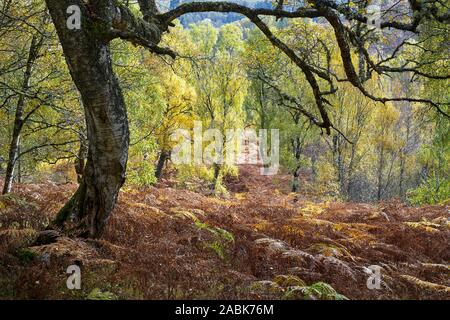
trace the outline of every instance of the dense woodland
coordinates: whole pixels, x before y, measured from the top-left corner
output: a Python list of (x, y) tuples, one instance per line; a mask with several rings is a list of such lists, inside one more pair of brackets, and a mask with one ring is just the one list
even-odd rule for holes
[[(370, 25), (367, 15), (370, 0), (351, 1), (191, 2), (44, 0), (22, 1), (0, 0), (0, 180), (3, 192), (0, 201), (0, 298), (276, 298), (297, 299), (388, 298), (449, 298), (450, 229), (448, 219), (450, 192), (450, 1), (379, 1), (383, 19), (379, 27)], [(279, 129), (279, 170), (276, 176), (261, 176), (257, 164), (176, 163), (171, 154), (178, 142), (173, 135), (181, 129), (191, 134), (198, 124), (226, 135), (229, 129)], [(65, 270), (72, 260), (82, 263), (87, 285), (80, 291), (65, 290)], [(383, 290), (367, 290), (365, 266), (381, 265), (384, 271)], [(75, 3), (81, 10), (81, 29), (69, 30), (67, 8)]]

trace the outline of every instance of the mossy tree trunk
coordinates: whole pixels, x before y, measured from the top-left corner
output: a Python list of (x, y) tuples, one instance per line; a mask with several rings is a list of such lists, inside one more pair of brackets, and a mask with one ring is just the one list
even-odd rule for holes
[(69, 30), (67, 23), (68, 16), (66, 12), (68, 7), (74, 4), (74, 0), (47, 0), (47, 4), (59, 37), (72, 78), (81, 94), (86, 119), (88, 142), (88, 154), (85, 170), (78, 190), (60, 212), (53, 225), (74, 235), (95, 238), (101, 235), (115, 205), (120, 189), (124, 183), (129, 143), (129, 132), (126, 108), (123, 95), (117, 79), (113, 71), (110, 52), (109, 43), (103, 23), (98, 22), (110, 19), (107, 5), (109, 1), (99, 1), (106, 6), (98, 5), (95, 12), (81, 1), (75, 1), (81, 10), (82, 26), (81, 30)]

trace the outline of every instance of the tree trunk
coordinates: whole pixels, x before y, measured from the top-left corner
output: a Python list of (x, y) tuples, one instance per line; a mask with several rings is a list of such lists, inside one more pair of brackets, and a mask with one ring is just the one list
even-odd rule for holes
[[(119, 191), (125, 180), (126, 165), (128, 156), (129, 138), (129, 132), (126, 108), (122, 92), (118, 80), (113, 72), (106, 30), (101, 22), (102, 18), (107, 18), (111, 11), (99, 4), (94, 13), (83, 1), (65, 0), (45, 0), (51, 15), (58, 34), (71, 75), (75, 84), (80, 92), (85, 112), (88, 142), (88, 155), (83, 178), (77, 191), (60, 212), (51, 227), (57, 227), (72, 235), (95, 238), (100, 237), (116, 203)], [(81, 10), (82, 22), (82, 30), (68, 30), (66, 8), (76, 3)]]
[(86, 164), (86, 160), (88, 153), (88, 142), (82, 134), (80, 134), (79, 141), (80, 145), (78, 153), (77, 158), (75, 161), (74, 167), (77, 174), (77, 180), (80, 185), (83, 181), (83, 178), (85, 170)]
[(222, 167), (220, 164), (214, 163), (213, 167), (214, 169), (213, 183), (212, 187), (214, 191), (215, 190), (217, 189), (217, 185), (219, 178)]
[(383, 187), (383, 180), (384, 160), (384, 150), (382, 146), (379, 152), (378, 166), (377, 173), (377, 200), (380, 201), (381, 201), (382, 197)]
[(345, 172), (343, 156), (342, 144), (339, 136), (335, 135), (333, 138), (333, 153), (334, 163), (335, 169), (337, 173), (337, 181), (339, 184), (339, 190), (341, 197), (347, 200), (347, 196), (346, 192), (347, 190), (345, 184)]
[(314, 146), (312, 151), (311, 160), (311, 167), (312, 179), (313, 183), (316, 183), (317, 179), (317, 158), (316, 147)]
[(159, 157), (155, 173), (155, 177), (159, 180), (161, 178), (166, 161), (170, 155), (170, 154), (168, 151), (162, 150)]
[(354, 173), (355, 162), (356, 150), (356, 142), (357, 144), (356, 140), (353, 145), (352, 143), (351, 149), (351, 153), (349, 162), (348, 167), (347, 177), (346, 196), (346, 200), (352, 200), (353, 198), (353, 193)]
[[(292, 192), (298, 192), (300, 188), (300, 179), (299, 181), (301, 167), (300, 160), (301, 160), (302, 146), (302, 141), (299, 136), (294, 139), (292, 139), (291, 144), (292, 144), (294, 156), (296, 160), (297, 166), (293, 172)], [(296, 121), (296, 124), (298, 124), (298, 121)]]
[(38, 52), (41, 45), (36, 36), (33, 36), (31, 42), (22, 85), (22, 91), (19, 96), (17, 102), (12, 137), (9, 150), (9, 156), (6, 169), (4, 186), (1, 194), (6, 194), (11, 192), (16, 162), (19, 155), (19, 149), (21, 132), (24, 124), (25, 96), (29, 89), (32, 72), (33, 67), (38, 57)]
[(399, 194), (400, 198), (404, 199), (405, 197), (404, 185), (405, 173), (405, 155), (403, 150), (401, 150), (400, 155), (400, 165), (399, 163), (400, 168), (399, 177)]
[(300, 187), (300, 181), (299, 179), (301, 166), (299, 166), (294, 170), (293, 175), (292, 192), (295, 193), (297, 193), (299, 191)]
[(405, 120), (406, 124), (406, 129), (405, 146), (401, 148), (400, 155), (400, 164), (399, 185), (399, 194), (402, 199), (406, 199), (405, 180), (406, 163), (406, 159), (408, 151), (408, 146), (410, 142), (411, 119), (411, 118), (408, 114)]

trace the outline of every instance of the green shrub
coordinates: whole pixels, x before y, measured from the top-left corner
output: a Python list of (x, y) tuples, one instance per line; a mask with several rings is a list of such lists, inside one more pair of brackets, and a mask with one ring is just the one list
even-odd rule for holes
[(127, 182), (132, 185), (143, 187), (153, 185), (157, 180), (155, 176), (155, 168), (153, 164), (149, 161), (143, 161), (138, 166), (134, 168), (130, 168), (129, 172), (127, 176)]
[(207, 245), (210, 249), (214, 251), (220, 258), (220, 259), (225, 260), (227, 257), (227, 249), (230, 244), (234, 243), (235, 240), (233, 234), (226, 230), (217, 227), (213, 227), (207, 224), (200, 221), (196, 221), (195, 224), (199, 229), (206, 230), (210, 232), (215, 236), (215, 240)]
[(410, 190), (407, 195), (409, 202), (413, 205), (438, 204), (442, 204), (446, 202), (450, 199), (450, 179), (446, 179), (439, 181), (434, 177), (430, 178), (421, 184), (418, 188)]
[(317, 282), (310, 286), (299, 286), (289, 287), (286, 293), (284, 294), (283, 299), (290, 300), (296, 299), (315, 300), (348, 300), (348, 298), (343, 295), (338, 293), (332, 286), (326, 283), (322, 282)]

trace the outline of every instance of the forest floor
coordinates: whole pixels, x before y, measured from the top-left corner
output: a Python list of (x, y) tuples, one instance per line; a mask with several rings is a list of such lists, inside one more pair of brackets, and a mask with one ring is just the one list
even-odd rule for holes
[[(101, 240), (59, 238), (56, 243), (30, 247), (38, 231), (43, 229), (75, 189), (77, 185), (29, 184), (15, 186), (15, 194), (0, 197), (0, 298), (39, 299), (210, 299), (338, 299), (346, 297), (352, 299), (450, 299), (450, 235), (449, 206), (410, 207), (398, 201), (379, 203), (354, 203), (322, 202), (306, 192), (296, 195), (289, 192), (289, 175), (261, 176), (257, 166), (240, 167), (240, 178), (226, 179), (230, 197), (220, 198), (207, 195), (200, 186), (191, 186), (196, 192), (174, 187), (175, 183), (168, 178), (155, 187), (136, 189), (124, 188), (115, 211)], [(80, 265), (82, 274), (82, 290), (70, 290), (66, 288), (67, 267), (74, 264)], [(368, 289), (367, 284), (371, 264), (381, 267), (381, 285), (379, 289)]]

